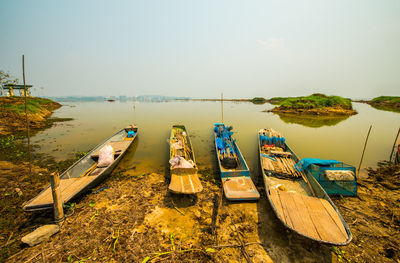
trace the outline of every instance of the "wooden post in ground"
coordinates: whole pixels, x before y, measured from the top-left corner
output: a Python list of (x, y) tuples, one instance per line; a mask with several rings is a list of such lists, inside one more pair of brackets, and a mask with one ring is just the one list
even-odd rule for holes
[(217, 194), (215, 194), (213, 199), (213, 203), (212, 220), (211, 232), (214, 236), (215, 234), (216, 226), (218, 214), (219, 204), (219, 195)]
[(22, 55), (22, 59), (23, 75), (24, 88), (25, 100), (25, 115), (27, 132), (28, 146), (28, 152), (29, 170), (29, 177), (32, 183), (31, 163), (31, 159), (30, 144), (30, 134), (28, 118), (27, 109), (27, 94), (26, 89), (27, 91), (25, 77), (24, 57), (24, 55)]
[(364, 155), (365, 151), (369, 136), (371, 129), (372, 129), (372, 125), (371, 125), (368, 132), (365, 142), (361, 158), (358, 169), (357, 173), (359, 174), (360, 170)]
[(400, 133), (400, 127), (398, 131), (398, 132), (395, 138), (395, 139), (391, 152), (389, 160), (390, 163), (392, 161), (392, 157), (395, 147), (396, 149), (396, 145), (398, 138), (398, 137)]
[(62, 200), (60, 188), (60, 180), (59, 176), (57, 172), (53, 172), (50, 177), (51, 186), (53, 199), (54, 214), (54, 218), (57, 223), (63, 221), (64, 219), (63, 203)]

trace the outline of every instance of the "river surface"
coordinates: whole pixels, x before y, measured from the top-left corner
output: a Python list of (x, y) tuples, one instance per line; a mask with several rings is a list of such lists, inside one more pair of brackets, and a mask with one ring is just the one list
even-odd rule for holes
[[(161, 172), (167, 167), (168, 161), (169, 146), (167, 142), (172, 124), (185, 124), (191, 138), (198, 165), (200, 169), (212, 166), (216, 161), (212, 129), (214, 123), (222, 121), (221, 102), (186, 101), (162, 102), (157, 103), (111, 102), (64, 102), (62, 107), (54, 112), (53, 117), (68, 118), (73, 118), (72, 121), (57, 123), (51, 128), (41, 132), (32, 138), (33, 143), (40, 146), (37, 152), (49, 154), (59, 160), (72, 157), (75, 152), (89, 150), (128, 124), (135, 123), (139, 125), (139, 135), (135, 143), (120, 164), (128, 168), (136, 166), (137, 170), (143, 172)], [(251, 170), (256, 174), (259, 170), (257, 133), (259, 129), (270, 127), (280, 132), (286, 137), (286, 141), (300, 158), (310, 157), (328, 159), (335, 159), (358, 167), (365, 139), (370, 125), (373, 126), (370, 135), (362, 167), (375, 167), (378, 160), (388, 160), (397, 130), (400, 125), (400, 114), (375, 109), (366, 104), (354, 103), (354, 108), (358, 111), (357, 115), (341, 118), (333, 118), (280, 116), (262, 111), (274, 107), (270, 104), (257, 105), (246, 102), (224, 102), (223, 109), (223, 116), (225, 124), (234, 126), (234, 136)]]

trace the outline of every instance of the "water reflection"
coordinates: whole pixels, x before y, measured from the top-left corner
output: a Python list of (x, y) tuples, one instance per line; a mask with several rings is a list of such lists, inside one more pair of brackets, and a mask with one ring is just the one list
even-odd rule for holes
[(290, 124), (298, 124), (306, 127), (317, 128), (325, 126), (334, 126), (343, 121), (349, 118), (351, 116), (344, 115), (346, 116), (325, 116), (307, 115), (291, 114), (281, 113), (277, 113), (277, 114), (283, 122)]

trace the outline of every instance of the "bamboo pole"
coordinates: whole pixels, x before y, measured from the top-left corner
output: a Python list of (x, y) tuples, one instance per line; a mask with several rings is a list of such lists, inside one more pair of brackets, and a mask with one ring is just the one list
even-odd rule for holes
[(221, 111), (222, 119), (222, 123), (224, 123), (223, 108), (223, 93), (221, 93)]
[(370, 132), (372, 128), (372, 125), (371, 125), (368, 131), (367, 136), (365, 141), (363, 150), (361, 158), (358, 169), (357, 173), (359, 174), (361, 166), (363, 159), (367, 144), (369, 138)]
[(400, 127), (398, 131), (395, 139), (394, 142), (391, 152), (389, 160), (390, 163), (392, 161), (392, 157), (394, 150), (395, 149), (399, 134), (400, 134)]
[(24, 57), (24, 55), (22, 55), (22, 60), (23, 76), (25, 100), (25, 115), (27, 132), (28, 146), (28, 151), (29, 173), (29, 177), (32, 183), (31, 170), (31, 162), (30, 143), (30, 132), (28, 119), (27, 110), (27, 94), (25, 76)]
[(63, 221), (64, 219), (64, 215), (62, 199), (61, 195), (60, 184), (60, 180), (59, 176), (57, 172), (55, 172), (51, 174), (50, 178), (52, 193), (53, 198), (54, 216), (55, 222), (59, 223)]

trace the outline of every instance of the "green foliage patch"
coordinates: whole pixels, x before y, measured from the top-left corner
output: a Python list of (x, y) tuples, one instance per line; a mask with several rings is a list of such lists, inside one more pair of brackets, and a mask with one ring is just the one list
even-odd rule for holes
[(352, 103), (350, 99), (337, 96), (329, 96), (322, 94), (317, 93), (309, 96), (295, 97), (275, 97), (270, 99), (270, 102), (274, 104), (278, 104), (280, 108), (285, 109), (310, 109), (330, 107), (339, 107), (345, 109), (352, 110)]
[[(24, 98), (20, 97), (14, 97), (13, 96), (12, 101), (5, 101), (0, 103), (0, 108), (9, 110), (16, 113), (20, 114), (25, 112), (25, 103)], [(52, 102), (51, 100), (44, 98), (27, 98), (27, 112), (30, 113), (35, 113), (39, 112), (44, 105), (51, 104)]]

